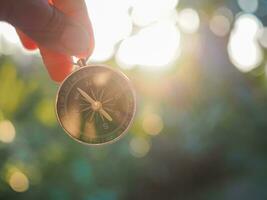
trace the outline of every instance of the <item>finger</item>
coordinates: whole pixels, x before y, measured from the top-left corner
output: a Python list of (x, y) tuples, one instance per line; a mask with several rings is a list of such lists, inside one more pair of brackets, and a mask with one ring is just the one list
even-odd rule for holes
[[(89, 33), (90, 39), (87, 43), (83, 43), (88, 47), (86, 51), (75, 55), (81, 57), (86, 57), (91, 55), (94, 45), (94, 41), (92, 28), (91, 23), (89, 19), (84, 1), (78, 0), (66, 0), (62, 1), (58, 0), (51, 0), (51, 3), (58, 9), (74, 20), (80, 23), (85, 30)], [(70, 57), (62, 55), (61, 54), (59, 58), (55, 53), (44, 50), (40, 50), (45, 64), (52, 79), (57, 82), (61, 82), (71, 72), (72, 68), (72, 60)], [(63, 36), (64, 40), (69, 40), (69, 38), (72, 38), (71, 46), (78, 45), (77, 49), (82, 44), (78, 41), (75, 41), (75, 39), (79, 39), (79, 36), (75, 37), (71, 36), (66, 36), (67, 34)]]
[(30, 50), (34, 50), (38, 48), (37, 44), (31, 39), (21, 31), (18, 29), (16, 29), (16, 31), (21, 41), (21, 42), (26, 49)]
[[(89, 43), (87, 44), (89, 48), (79, 56), (83, 57), (90, 56), (93, 50), (94, 46), (94, 38), (92, 26), (89, 18), (85, 2), (83, 1), (85, 0), (50, 0), (53, 2), (54, 6), (77, 22), (81, 24), (88, 33), (90, 37)], [(75, 40), (73, 45), (77, 44), (78, 45), (79, 45), (78, 40), (76, 43)]]
[(25, 1), (10, 0), (9, 3), (12, 4), (10, 11), (6, 20), (13, 25), (18, 28), (37, 43), (39, 47), (40, 45), (48, 49), (70, 55), (78, 55), (85, 52), (90, 52), (89, 45), (92, 37), (85, 27), (70, 17), (68, 17), (57, 9), (49, 4), (47, 0), (23, 0)]
[(62, 82), (72, 71), (73, 66), (71, 57), (65, 54), (54, 52), (51, 51), (41, 47), (40, 50), (44, 63), (52, 80), (56, 81), (57, 82)]

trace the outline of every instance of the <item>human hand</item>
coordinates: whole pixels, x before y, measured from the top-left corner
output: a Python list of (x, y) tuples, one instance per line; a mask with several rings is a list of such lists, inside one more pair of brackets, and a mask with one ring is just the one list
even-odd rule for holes
[(24, 47), (29, 50), (33, 50), (39, 48), (45, 65), (52, 79), (57, 82), (61, 82), (72, 70), (72, 56), (83, 57), (90, 56), (94, 47), (94, 40), (92, 28), (87, 12), (84, 0), (5, 0), (1, 0), (0, 5), (0, 20), (6, 21), (15, 27)]

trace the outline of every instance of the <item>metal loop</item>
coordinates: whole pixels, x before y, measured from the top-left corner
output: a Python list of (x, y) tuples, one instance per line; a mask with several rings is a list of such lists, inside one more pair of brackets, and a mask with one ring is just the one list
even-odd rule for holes
[(73, 62), (73, 65), (80, 66), (78, 67), (83, 67), (87, 65), (87, 60), (88, 62), (89, 57), (85, 58), (81, 58), (76, 62), (77, 63)]

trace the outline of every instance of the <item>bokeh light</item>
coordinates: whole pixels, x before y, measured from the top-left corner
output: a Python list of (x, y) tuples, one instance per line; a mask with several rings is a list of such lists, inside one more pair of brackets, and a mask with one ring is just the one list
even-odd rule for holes
[(263, 27), (260, 34), (259, 39), (259, 41), (262, 46), (262, 47), (267, 48), (267, 27)]
[(4, 121), (0, 121), (0, 141), (5, 143), (9, 143), (13, 142), (14, 138), (15, 140), (16, 133), (14, 125), (9, 121), (7, 120), (2, 120)]
[(229, 19), (226, 17), (222, 15), (215, 15), (215, 17), (214, 15), (210, 21), (210, 28), (215, 35), (220, 36), (222, 37), (227, 35), (229, 33), (231, 24), (230, 23)]
[(231, 24), (234, 20), (234, 15), (232, 11), (232, 10), (227, 7), (222, 6), (215, 10), (214, 15), (218, 15), (221, 16), (221, 15), (226, 17), (229, 21)]
[(252, 70), (261, 64), (263, 59), (263, 55), (262, 50), (259, 45), (258, 42), (259, 31), (260, 31), (262, 26), (260, 21), (253, 15), (247, 14), (242, 14), (237, 18), (235, 23), (234, 28), (230, 36), (228, 47), (229, 56), (234, 65), (242, 72), (247, 72)]
[(12, 173), (11, 173), (10, 177), (8, 181), (10, 186), (14, 191), (19, 192), (26, 192), (24, 191), (28, 190), (29, 186), (29, 182), (28, 178), (25, 174), (18, 170), (17, 170)]
[(258, 0), (237, 0), (239, 6), (243, 11), (252, 13), (256, 11), (258, 8), (258, 2), (259, 4)]
[(198, 30), (200, 23), (199, 15), (198, 14), (194, 9), (190, 8), (186, 8), (182, 10), (178, 13), (177, 19), (179, 24), (183, 32), (191, 34), (196, 32)]
[(233, 22), (234, 18), (232, 11), (229, 8), (225, 7), (221, 7), (217, 9), (216, 9), (210, 21), (209, 26), (212, 32), (216, 35), (220, 37), (223, 37), (227, 35), (230, 31), (232, 22)]
[(144, 130), (147, 134), (154, 135), (158, 135), (163, 129), (163, 123), (162, 119), (159, 114), (153, 113), (150, 113), (146, 114), (143, 120), (143, 124), (142, 125)]
[(132, 138), (132, 140), (130, 142), (130, 151), (133, 156), (139, 158), (146, 156), (149, 151), (151, 147), (151, 145), (149, 141), (144, 138), (140, 137), (134, 137), (136, 138)]

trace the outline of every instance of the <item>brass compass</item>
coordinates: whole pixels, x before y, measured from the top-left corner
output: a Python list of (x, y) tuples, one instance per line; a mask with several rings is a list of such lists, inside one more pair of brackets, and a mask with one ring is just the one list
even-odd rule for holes
[(136, 102), (135, 93), (129, 79), (121, 72), (107, 66), (97, 65), (86, 65), (85, 60), (81, 59), (77, 63), (80, 67), (67, 77), (63, 82), (59, 88), (56, 99), (56, 112), (59, 123), (68, 135), (74, 139), (85, 144), (98, 145), (108, 143), (118, 139), (128, 130), (134, 118), (136, 107)]

